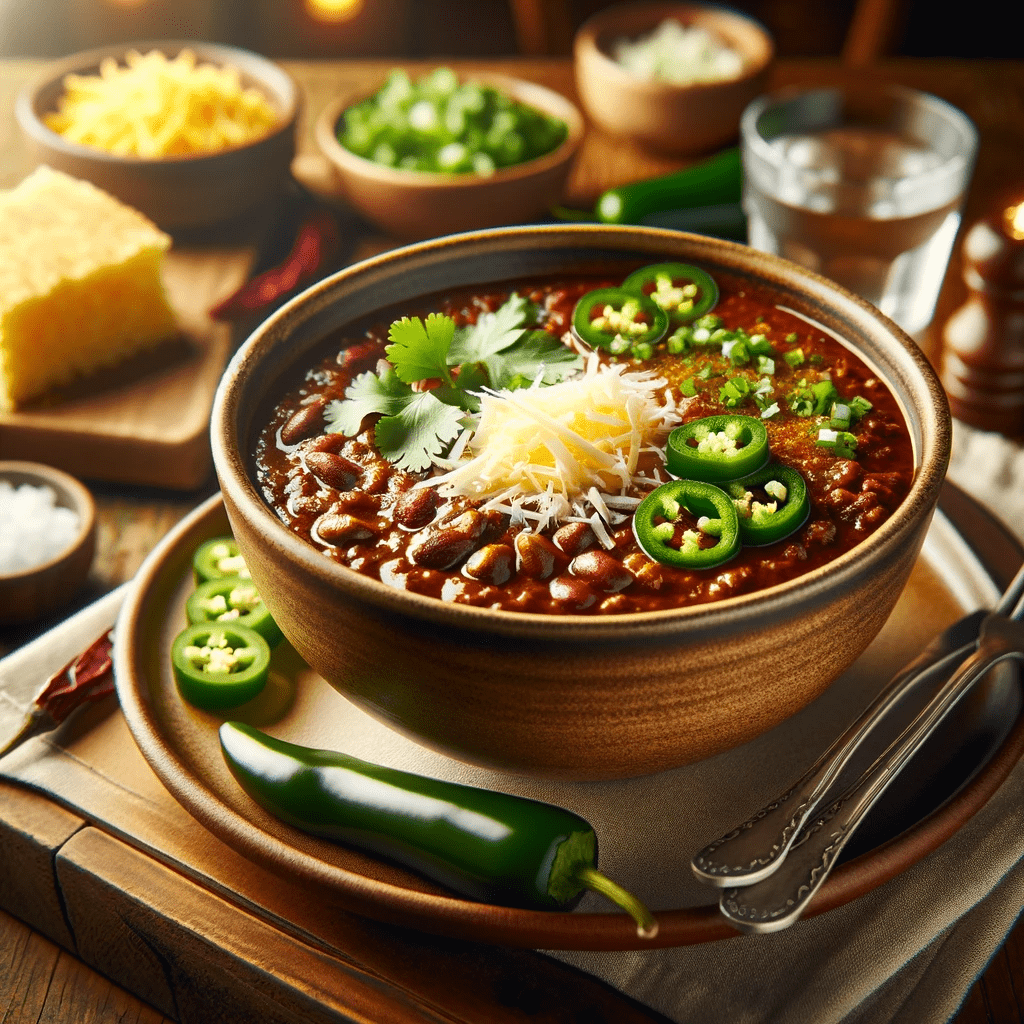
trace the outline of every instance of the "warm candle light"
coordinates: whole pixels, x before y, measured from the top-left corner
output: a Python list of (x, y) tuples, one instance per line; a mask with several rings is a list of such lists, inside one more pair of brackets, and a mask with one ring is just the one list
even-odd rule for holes
[(363, 0), (305, 0), (305, 8), (314, 19), (324, 22), (339, 22), (348, 20), (356, 16), (363, 9)]
[(1024, 202), (1020, 204), (1006, 208), (1004, 212), (1004, 217), (1007, 229), (1012, 237), (1017, 240), (1024, 240)]

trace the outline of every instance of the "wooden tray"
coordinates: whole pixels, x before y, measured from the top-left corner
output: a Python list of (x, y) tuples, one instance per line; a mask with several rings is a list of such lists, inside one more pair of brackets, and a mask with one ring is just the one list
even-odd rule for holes
[(206, 310), (238, 288), (248, 276), (256, 258), (257, 244), (243, 240), (232, 244), (173, 246), (165, 263), (165, 284), (183, 332), (181, 338), (102, 376), (80, 382), (59, 395), (15, 413), (0, 412), (0, 458), (39, 461), (87, 479), (153, 486), (177, 490), (193, 490), (208, 480), (212, 469), (208, 430), (213, 396), (234, 342), (232, 326), (210, 320)]
[[(179, 525), (145, 564), (119, 621), (116, 672), (121, 709), (144, 756), (164, 785), (197, 820), (225, 843), (273, 872), (326, 891), (341, 907), (372, 918), (456, 938), (532, 948), (617, 950), (652, 947), (638, 938), (628, 917), (617, 913), (549, 913), (490, 906), (456, 898), (393, 865), (302, 834), (267, 816), (242, 793), (222, 763), (216, 732), (221, 719), (192, 709), (180, 699), (170, 674), (169, 646), (184, 623), (183, 603), (192, 585), (189, 571), (191, 552), (205, 538), (229, 532), (220, 497), (214, 497)], [(1024, 724), (1018, 675), (1015, 671), (994, 676), (955, 712), (954, 718), (876, 807), (858, 839), (863, 854), (835, 870), (812, 907), (811, 914), (827, 911), (879, 886), (939, 846), (982, 806), (1024, 753)], [(932, 635), (966, 611), (990, 600), (995, 589), (959, 536), (940, 515), (909, 587), (888, 627), (857, 665), (876, 689)], [(297, 686), (299, 697), (292, 705), (273, 697), (250, 720), (276, 734), (313, 745), (340, 747), (365, 757), (357, 745), (374, 726), (298, 660), (287, 646), (276, 667)], [(716, 903), (657, 908), (661, 929), (654, 946), (674, 946), (734, 937), (738, 934), (719, 916)], [(516, 782), (504, 775), (497, 784), (516, 790)], [(615, 857), (614, 835), (604, 851)], [(675, 867), (688, 874), (684, 857)], [(842, 709), (852, 717), (861, 707)]]

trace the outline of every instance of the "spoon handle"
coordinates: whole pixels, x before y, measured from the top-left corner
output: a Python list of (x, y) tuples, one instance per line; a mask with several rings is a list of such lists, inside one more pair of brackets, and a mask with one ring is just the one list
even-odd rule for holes
[[(859, 717), (823, 754), (794, 785), (741, 824), (703, 848), (692, 858), (691, 867), (698, 880), (717, 887), (730, 887), (757, 883), (777, 870), (787, 855), (797, 835), (821, 804), (829, 788), (872, 731), (912, 689), (963, 662), (975, 647), (974, 640), (946, 653), (948, 644), (936, 641), (898, 673)], [(977, 623), (969, 631), (976, 637)]]
[[(775, 872), (786, 857), (800, 831), (824, 801), (833, 782), (878, 724), (913, 690), (952, 671), (976, 649), (979, 631), (987, 613), (979, 610), (958, 621), (933, 640), (920, 655), (901, 670), (842, 735), (822, 755), (794, 785), (740, 825), (701, 849), (692, 859), (691, 868), (699, 881), (722, 888), (755, 884)], [(1019, 620), (1024, 612), (1024, 569), (1022, 565), (994, 608), (995, 613)]]
[(1024, 659), (1024, 625), (991, 613), (984, 621), (979, 647), (941, 687), (925, 708), (852, 787), (811, 820), (793, 842), (788, 856), (775, 872), (759, 882), (742, 887), (724, 889), (719, 903), (722, 914), (735, 926), (746, 932), (771, 932), (787, 928), (799, 918), (830, 873), (841, 852), (872, 806), (928, 737), (977, 680), (1000, 661), (1009, 658)]

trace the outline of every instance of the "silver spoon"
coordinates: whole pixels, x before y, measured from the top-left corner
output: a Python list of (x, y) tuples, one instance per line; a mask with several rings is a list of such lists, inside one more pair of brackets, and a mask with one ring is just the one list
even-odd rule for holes
[[(798, 834), (827, 796), (829, 790), (858, 749), (881, 722), (900, 705), (912, 690), (951, 671), (975, 651), (985, 613), (978, 611), (956, 622), (928, 645), (923, 652), (900, 671), (848, 729), (822, 755), (796, 783), (744, 822), (695, 853), (690, 865), (699, 881), (718, 887), (735, 887), (755, 884), (775, 872), (784, 861)], [(993, 611), (998, 614), (1008, 614), (1024, 596), (1024, 566), (1021, 567)], [(1018, 608), (1011, 617), (1020, 617)]]
[(802, 829), (791, 847), (790, 853), (771, 875), (752, 885), (724, 890), (719, 906), (724, 916), (742, 930), (750, 932), (772, 932), (791, 926), (801, 915), (829, 875), (839, 855), (875, 802), (944, 718), (975, 683), (999, 662), (1009, 659), (1024, 661), (1024, 602), (1023, 598), (1009, 617), (993, 612), (983, 620), (977, 649), (941, 687), (917, 717), (854, 784)]

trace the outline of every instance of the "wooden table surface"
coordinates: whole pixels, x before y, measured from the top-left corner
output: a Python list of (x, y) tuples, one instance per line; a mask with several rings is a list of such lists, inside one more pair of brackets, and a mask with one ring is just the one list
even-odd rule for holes
[[(995, 193), (1010, 184), (1024, 182), (1024, 61), (894, 60), (854, 73), (829, 60), (803, 59), (778, 62), (772, 84), (834, 84), (849, 75), (874, 76), (933, 92), (966, 111), (978, 125), (981, 139), (978, 161), (967, 203), (966, 220), (979, 216)], [(160, 1021), (167, 1018), (110, 982), (38, 932), (0, 910), (0, 1021), (47, 1021), (53, 1024), (118, 1021)], [(170, 528), (217, 487), (212, 478), (194, 492), (182, 493), (90, 482), (99, 510), (98, 550), (87, 587), (74, 608), (132, 578), (144, 557)], [(673, 170), (680, 163), (650, 156), (592, 131), (588, 135), (566, 196), (567, 205), (589, 209), (604, 188)], [(957, 1024), (1024, 1022), (1024, 928), (1014, 931), (983, 977), (975, 985), (956, 1019)], [(375, 80), (390, 63), (350, 62), (286, 62), (306, 94), (305, 114), (300, 130), (300, 153), (314, 154), (311, 125), (316, 114), (344, 85)], [(0, 61), (0, 189), (14, 185), (33, 168), (12, 116), (16, 90), (42, 67), (37, 61)], [(454, 62), (458, 71), (480, 68), (510, 73), (551, 86), (571, 97), (575, 96), (571, 66), (561, 59)], [(964, 298), (955, 257), (940, 300), (937, 324)], [(0, 656), (26, 642), (55, 621), (0, 631)], [(352, 257), (387, 246), (387, 239), (352, 236)], [(938, 345), (934, 330), (922, 343), (933, 358)]]

